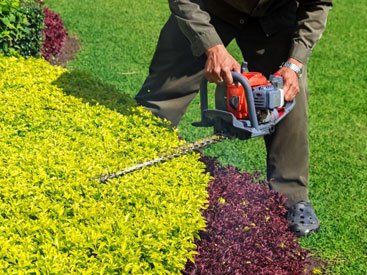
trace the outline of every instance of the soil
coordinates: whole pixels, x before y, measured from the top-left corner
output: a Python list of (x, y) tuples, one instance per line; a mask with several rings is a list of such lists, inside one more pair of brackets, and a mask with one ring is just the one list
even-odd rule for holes
[(77, 37), (68, 35), (64, 44), (61, 50), (61, 53), (53, 59), (49, 61), (51, 64), (65, 67), (66, 63), (74, 58), (80, 49), (80, 43)]
[(311, 255), (310, 255), (307, 262), (304, 273), (307, 275), (325, 274), (326, 272), (326, 270), (327, 262), (315, 256)]

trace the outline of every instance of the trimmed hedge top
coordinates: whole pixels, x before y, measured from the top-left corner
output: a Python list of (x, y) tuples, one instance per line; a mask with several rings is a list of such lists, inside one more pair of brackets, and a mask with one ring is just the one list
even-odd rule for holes
[[(188, 258), (192, 259), (194, 252), (194, 239), (205, 224), (200, 212), (207, 200), (206, 188), (209, 177), (204, 171), (204, 164), (198, 161), (198, 155), (193, 154), (110, 181), (106, 184), (99, 183), (96, 176), (121, 169), (138, 162), (153, 158), (182, 143), (174, 130), (161, 126), (167, 124), (140, 108), (126, 105), (124, 114), (109, 109), (102, 105), (85, 103), (82, 99), (69, 95), (56, 85), (57, 81), (68, 73), (65, 69), (51, 66), (45, 60), (8, 58), (0, 57), (0, 147), (0, 271), (7, 272), (68, 273), (72, 272), (99, 273), (109, 272), (124, 273), (180, 273)], [(80, 78), (81, 87), (84, 80)]]

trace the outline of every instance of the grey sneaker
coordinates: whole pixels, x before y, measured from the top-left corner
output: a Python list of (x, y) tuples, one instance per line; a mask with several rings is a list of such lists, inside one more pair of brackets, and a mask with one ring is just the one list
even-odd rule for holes
[(318, 231), (320, 227), (320, 223), (311, 204), (307, 202), (299, 202), (288, 208), (287, 218), (289, 227), (292, 232), (294, 232), (297, 237), (305, 236), (309, 235), (314, 232)]

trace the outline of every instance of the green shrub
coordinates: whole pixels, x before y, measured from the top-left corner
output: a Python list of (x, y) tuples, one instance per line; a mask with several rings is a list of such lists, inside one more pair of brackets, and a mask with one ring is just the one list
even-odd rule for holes
[(44, 16), (40, 4), (33, 0), (0, 0), (0, 52), (8, 56), (17, 55), (21, 55), (26, 57), (33, 56), (39, 57), (42, 41), (43, 20)]
[(126, 106), (129, 111), (121, 114), (97, 103), (93, 105), (66, 93), (54, 83), (68, 71), (50, 65), (44, 60), (0, 57), (0, 167), (0, 273), (39, 273), (43, 274), (88, 273), (179, 274), (188, 259), (193, 257), (195, 247), (193, 238), (206, 226), (200, 211), (207, 203), (206, 185), (209, 179), (196, 153), (127, 175), (102, 184), (96, 179), (98, 175), (117, 170), (138, 162), (153, 158), (175, 146), (182, 144), (174, 130), (162, 126), (164, 122), (141, 108)]

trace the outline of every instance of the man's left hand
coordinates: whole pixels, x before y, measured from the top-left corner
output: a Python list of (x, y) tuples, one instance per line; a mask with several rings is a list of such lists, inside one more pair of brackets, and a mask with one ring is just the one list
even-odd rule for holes
[[(284, 88), (283, 86), (285, 98), (286, 101), (291, 101), (296, 97), (299, 92), (299, 81), (297, 73), (291, 69), (287, 67), (282, 67), (278, 72), (283, 78), (284, 84)], [(288, 59), (288, 62), (295, 64), (300, 67), (304, 66), (303, 65), (303, 64), (296, 60), (292, 58)]]

